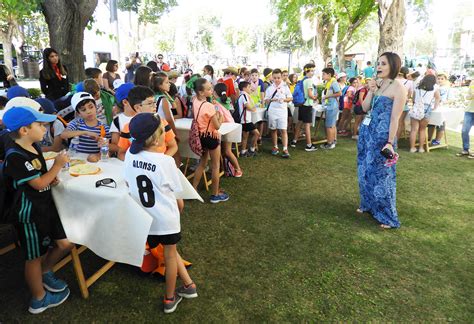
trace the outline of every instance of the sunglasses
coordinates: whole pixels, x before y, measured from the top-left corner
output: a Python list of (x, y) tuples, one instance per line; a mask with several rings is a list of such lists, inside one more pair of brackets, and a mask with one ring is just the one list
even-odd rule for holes
[(97, 188), (102, 186), (105, 187), (113, 188), (117, 188), (117, 185), (115, 181), (111, 178), (103, 178), (105, 179), (98, 180), (95, 185), (96, 187)]

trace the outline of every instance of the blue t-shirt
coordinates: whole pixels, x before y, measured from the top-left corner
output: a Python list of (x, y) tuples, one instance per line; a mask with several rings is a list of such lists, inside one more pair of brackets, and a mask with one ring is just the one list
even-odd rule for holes
[(374, 68), (371, 66), (369, 66), (364, 69), (364, 74), (365, 78), (372, 78), (374, 74)]
[[(99, 121), (97, 125), (93, 127), (86, 125), (85, 121), (81, 118), (77, 118), (69, 123), (66, 130), (71, 131), (87, 131), (96, 133), (99, 137), (101, 134), (101, 126), (105, 127), (106, 138), (110, 139), (111, 137), (109, 130), (109, 126), (104, 124)], [(88, 136), (79, 136), (79, 143), (77, 148), (77, 152), (90, 154), (99, 153), (100, 149), (96, 140)]]
[[(328, 98), (328, 102), (329, 103), (325, 104), (327, 110), (339, 109), (339, 102), (338, 98), (332, 97), (330, 98)], [(340, 87), (338, 83), (339, 82), (333, 81), (330, 87), (328, 94), (333, 94), (341, 91)]]

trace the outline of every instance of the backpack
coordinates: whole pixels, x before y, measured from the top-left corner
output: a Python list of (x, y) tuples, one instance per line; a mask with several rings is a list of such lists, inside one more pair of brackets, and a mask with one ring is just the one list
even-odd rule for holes
[(299, 107), (303, 105), (304, 105), (305, 101), (306, 101), (304, 93), (304, 82), (307, 78), (308, 77), (304, 77), (303, 79), (298, 81), (295, 87), (292, 95), (293, 97), (293, 102), (295, 107)]
[(241, 96), (244, 96), (244, 94), (241, 94), (237, 99), (234, 104), (234, 111), (232, 112), (232, 116), (234, 120), (235, 123), (241, 123), (242, 118), (247, 108), (244, 105), (243, 110), (241, 115), (240, 113), (239, 100)]
[(0, 223), (7, 223), (12, 221), (13, 208), (17, 203), (22, 195), (23, 191), (23, 186), (19, 186), (14, 192), (9, 192), (7, 189), (7, 180), (4, 172), (7, 165), (7, 157), (13, 154), (18, 154), (23, 156), (27, 159), (26, 154), (16, 148), (8, 148), (5, 154), (5, 159), (0, 162)]
[(224, 162), (223, 160), (225, 175), (227, 177), (235, 177), (235, 169), (231, 162), (230, 161), (227, 157), (224, 157)]
[(344, 98), (348, 90), (349, 86), (346, 85), (342, 90), (342, 93), (340, 97), (339, 98), (339, 110), (341, 110), (341, 112), (344, 108)]
[(191, 127), (189, 134), (189, 145), (191, 149), (196, 155), (201, 156), (202, 156), (203, 151), (200, 139), (199, 132), (199, 128), (197, 123), (197, 119), (199, 115), (201, 107), (206, 102), (203, 102), (199, 108), (197, 116), (192, 120)]
[(357, 105), (359, 100), (360, 94), (361, 89), (357, 90), (352, 100), (353, 105)]

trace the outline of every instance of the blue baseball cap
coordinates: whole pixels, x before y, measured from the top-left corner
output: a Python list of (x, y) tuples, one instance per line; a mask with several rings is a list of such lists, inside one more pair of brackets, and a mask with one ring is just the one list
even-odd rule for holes
[(139, 113), (131, 119), (129, 126), (130, 135), (132, 139), (132, 143), (129, 150), (131, 154), (136, 154), (143, 150), (145, 142), (149, 137), (153, 135), (162, 122), (158, 114), (148, 113)]
[(19, 129), (24, 126), (28, 126), (34, 122), (52, 122), (56, 119), (56, 115), (43, 114), (37, 111), (30, 107), (24, 106), (17, 106), (8, 110), (3, 117), (3, 122), (6, 127), (10, 132), (15, 131)]
[(78, 92), (85, 92), (84, 83), (85, 82), (80, 82), (76, 84), (75, 87), (75, 91)]
[(39, 103), (44, 113), (49, 114), (53, 114), (57, 113), (57, 110), (53, 102), (50, 100), (46, 98), (38, 98), (34, 100)]
[(117, 101), (117, 102), (121, 103), (122, 101), (123, 100), (128, 98), (129, 91), (135, 86), (133, 83), (129, 82), (128, 83), (124, 83), (118, 87), (115, 91), (115, 97)]
[(30, 96), (29, 92), (24, 88), (20, 86), (17, 85), (12, 87), (7, 90), (7, 97), (9, 100), (18, 97), (25, 97), (29, 98)]

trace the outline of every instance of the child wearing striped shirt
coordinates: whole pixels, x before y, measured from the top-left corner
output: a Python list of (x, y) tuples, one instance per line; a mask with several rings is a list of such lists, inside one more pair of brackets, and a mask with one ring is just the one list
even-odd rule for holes
[[(111, 137), (108, 126), (99, 121), (97, 117), (96, 104), (94, 98), (89, 93), (83, 92), (78, 92), (71, 98), (71, 105), (75, 110), (79, 117), (70, 122), (65, 130), (61, 135), (61, 138), (66, 140), (78, 136), (79, 138), (79, 143), (76, 152), (90, 154), (96, 154), (100, 153), (100, 149), (98, 141), (100, 137), (104, 137), (108, 139)], [(110, 151), (116, 151), (116, 148), (110, 147)]]

